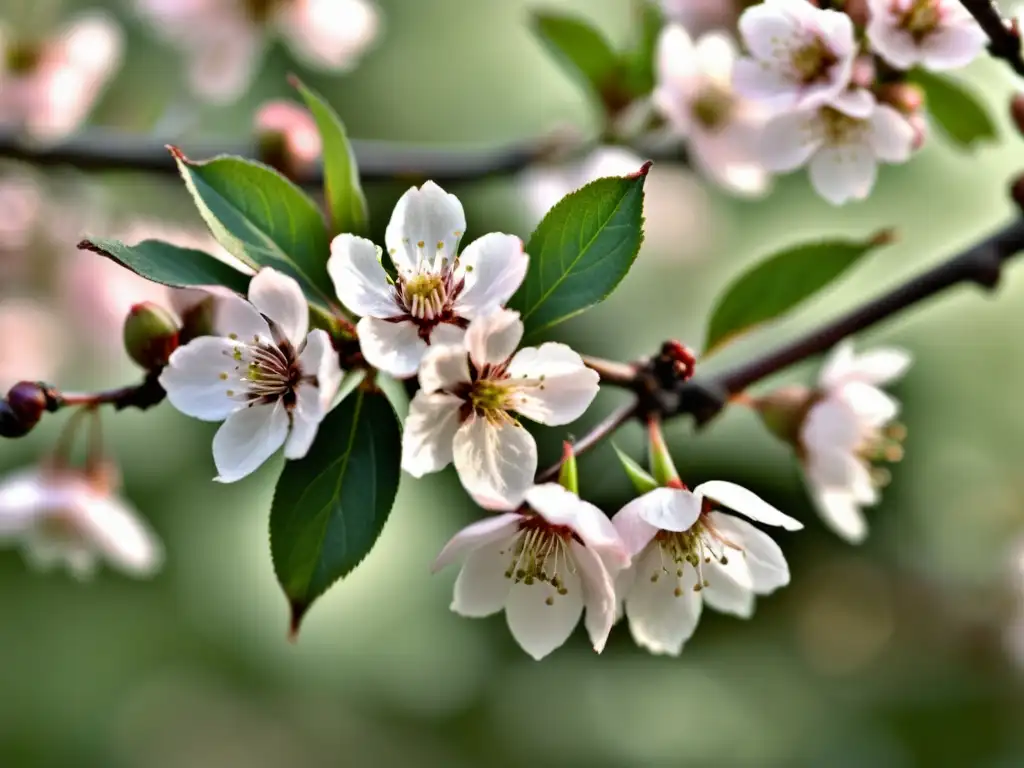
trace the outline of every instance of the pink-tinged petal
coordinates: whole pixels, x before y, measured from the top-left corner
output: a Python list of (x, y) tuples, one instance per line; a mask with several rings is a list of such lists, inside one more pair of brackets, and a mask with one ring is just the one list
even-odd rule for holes
[(487, 365), (498, 365), (507, 361), (514, 353), (522, 337), (523, 325), (518, 312), (502, 309), (476, 318), (470, 323), (465, 336), (465, 344), (473, 362), (479, 369)]
[(614, 584), (602, 558), (595, 552), (573, 540), (570, 547), (579, 571), (585, 610), (585, 626), (595, 651), (601, 654), (616, 618), (616, 596)]
[(433, 563), (431, 571), (435, 573), (453, 563), (464, 559), (471, 552), (512, 537), (517, 531), (523, 516), (512, 511), (474, 522), (462, 529), (446, 544)]
[(796, 106), (798, 93), (783, 71), (777, 68), (749, 58), (741, 58), (735, 63), (733, 71), (733, 87), (736, 93), (743, 97), (770, 109), (791, 109)]
[(452, 392), (462, 384), (467, 384), (471, 381), (468, 354), (464, 346), (432, 346), (427, 351), (420, 365), (419, 380), (421, 390), (428, 393), (445, 390)]
[(460, 265), (465, 284), (454, 305), (455, 314), (468, 319), (472, 319), (499, 309), (509, 300), (523, 282), (527, 271), (529, 260), (523, 249), (523, 243), (518, 237), (492, 232), (476, 240), (467, 247), (459, 257)]
[(466, 220), (462, 205), (456, 196), (447, 193), (432, 181), (428, 181), (419, 188), (412, 187), (399, 199), (386, 230), (385, 239), (388, 251), (397, 269), (404, 273), (416, 270), (422, 259), (433, 265), (439, 255), (450, 263), (454, 261), (460, 239), (466, 228)]
[(733, 68), (738, 56), (736, 42), (730, 34), (720, 31), (713, 31), (702, 35), (696, 43), (695, 51), (700, 71), (703, 76), (723, 85), (730, 86)]
[(897, 69), (906, 70), (917, 64), (921, 56), (921, 49), (911, 35), (897, 25), (895, 20), (887, 14), (881, 17), (873, 16), (866, 29), (867, 36), (874, 51), (889, 64)]
[(525, 499), (531, 508), (553, 525), (564, 525), (573, 529), (587, 547), (594, 549), (603, 560), (616, 570), (626, 567), (631, 559), (616, 529), (602, 511), (556, 483), (547, 483), (534, 486), (526, 492)]
[(837, 395), (833, 395), (812, 406), (807, 415), (800, 431), (801, 441), (806, 449), (812, 453), (838, 452), (850, 455), (862, 439), (862, 426), (855, 412)]
[(283, 403), (279, 400), (272, 404), (253, 405), (242, 409), (230, 415), (214, 436), (213, 445), (214, 460), (219, 474), (214, 480), (225, 483), (234, 482), (252, 473), (284, 445), (289, 433), (289, 417)]
[(314, 441), (320, 425), (326, 412), (322, 405), (320, 395), (316, 387), (309, 384), (303, 384), (298, 387), (296, 394), (296, 404), (291, 413), (291, 428), (284, 449), (286, 459), (293, 460), (302, 458), (306, 456)]
[(338, 355), (327, 333), (320, 329), (314, 329), (308, 335), (298, 358), (299, 367), (303, 376), (313, 376), (317, 379), (315, 388), (318, 392), (321, 417), (326, 414), (339, 389), (343, 374), (339, 364)]
[(792, 531), (803, 529), (802, 523), (783, 513), (750, 491), (734, 483), (723, 481), (709, 481), (698, 486), (694, 491), (695, 495), (709, 498), (762, 524), (777, 526)]
[(670, 24), (663, 28), (658, 39), (656, 51), (657, 81), (677, 96), (688, 97), (699, 84), (700, 72), (694, 44), (687, 30), (680, 24)]
[(470, 415), (469, 420), (461, 425), (455, 435), (453, 446), (453, 462), (463, 486), (472, 494), (507, 502), (511, 505), (518, 503), (532, 485), (537, 466), (537, 453), (535, 440), (524, 427), (512, 422), (493, 423), (484, 418)]
[(861, 119), (866, 118), (876, 110), (876, 100), (869, 90), (861, 88), (851, 88), (842, 92), (831, 101), (829, 106), (851, 117)]
[(245, 387), (239, 371), (240, 362), (233, 357), (238, 344), (227, 339), (214, 336), (202, 336), (175, 350), (170, 357), (169, 363), (160, 374), (159, 380), (171, 404), (179, 411), (194, 418), (209, 421), (222, 421), (244, 405), (236, 397), (241, 395)]
[(820, 517), (830, 529), (849, 543), (858, 544), (865, 540), (868, 532), (867, 523), (859, 504), (855, 500), (852, 493), (845, 489), (831, 489), (819, 488), (811, 484), (810, 489), (812, 497)]
[(319, 159), (322, 153), (322, 141), (311, 113), (307, 109), (292, 101), (280, 99), (264, 102), (258, 109), (253, 120), (254, 128), (260, 141), (265, 137), (283, 142), (291, 158), (303, 168), (308, 168)]
[(790, 41), (799, 31), (798, 26), (793, 23), (793, 19), (765, 2), (746, 8), (739, 18), (738, 29), (745, 48), (757, 59), (772, 60), (778, 55), (777, 48), (779, 41)]
[(24, 470), (5, 476), (0, 484), (0, 541), (21, 536), (33, 525), (46, 500), (47, 479), (36, 468)]
[(150, 576), (158, 570), (162, 564), (164, 555), (161, 543), (132, 507), (122, 500), (113, 496), (96, 494), (83, 505), (81, 520), (90, 544), (101, 553), (110, 564), (127, 574), (138, 577)]
[(263, 55), (266, 44), (263, 34), (244, 18), (219, 20), (202, 27), (193, 28), (191, 39), (183, 37), (187, 59), (189, 86), (198, 95), (211, 103), (226, 104), (236, 101), (248, 89), (257, 66)]
[(853, 381), (844, 385), (838, 393), (842, 400), (856, 415), (861, 422), (870, 427), (880, 427), (895, 418), (899, 412), (899, 403), (893, 398), (874, 386), (858, 381)]
[(509, 363), (508, 374), (515, 388), (509, 407), (534, 421), (551, 426), (567, 424), (579, 418), (592, 403), (599, 389), (599, 375), (585, 366), (580, 356), (563, 343), (548, 342), (537, 348), (528, 348), (518, 351)]
[[(755, 594), (751, 589), (743, 586), (725, 572), (724, 568), (715, 559), (701, 566), (708, 585), (703, 587), (700, 593), (706, 605), (716, 611), (747, 619), (753, 615), (755, 606)], [(734, 557), (732, 552), (729, 557)]]
[(701, 509), (700, 499), (693, 493), (688, 490), (669, 488), (658, 488), (645, 494), (638, 499), (642, 504), (639, 509), (640, 518), (657, 529), (680, 532), (690, 529), (699, 517)]
[(843, 339), (832, 349), (822, 367), (818, 380), (819, 387), (826, 390), (834, 388), (845, 381), (855, 370), (855, 355), (853, 342), (849, 339)]
[(444, 393), (430, 393), (421, 390), (413, 397), (403, 430), (401, 467), (409, 474), (416, 477), (441, 470), (453, 460), (453, 446), (456, 433), (461, 423), (460, 412), (463, 402), (460, 398)]
[(982, 53), (987, 43), (987, 36), (972, 18), (968, 23), (948, 25), (925, 37), (921, 45), (921, 63), (927, 70), (940, 71), (958, 69), (966, 66)]
[(784, 172), (792, 170), (805, 164), (820, 147), (822, 139), (818, 131), (815, 112), (789, 112), (778, 115), (766, 123), (760, 140), (761, 160), (766, 168), (773, 171)]
[(395, 290), (380, 262), (380, 250), (369, 240), (348, 234), (340, 234), (331, 242), (331, 255), (326, 266), (339, 300), (350, 311), (357, 315), (384, 318), (400, 316), (404, 313), (397, 301)]
[(779, 545), (767, 534), (749, 523), (732, 516), (718, 512), (712, 512), (710, 517), (714, 527), (728, 539), (742, 547), (742, 552), (726, 549), (729, 562), (735, 558), (745, 561), (751, 578), (753, 591), (761, 595), (767, 595), (790, 582), (790, 574), (788, 564)]
[[(825, 41), (834, 55), (842, 61), (846, 61), (851, 59), (856, 50), (855, 32), (852, 20), (846, 13), (830, 10), (820, 11), (812, 7), (814, 20), (825, 37)], [(810, 4), (803, 1), (802, 5), (806, 6)], [(844, 81), (842, 88), (847, 85)]]
[(311, 67), (345, 71), (352, 68), (377, 37), (381, 24), (380, 14), (373, 4), (364, 0), (294, 0), (283, 7), (277, 18), (277, 24), (296, 56)]
[(902, 163), (907, 161), (911, 155), (915, 139), (915, 132), (910, 122), (896, 110), (886, 105), (879, 105), (870, 118), (871, 132), (870, 138), (872, 150), (879, 159), (889, 163)]
[(847, 489), (851, 488), (858, 471), (859, 461), (849, 450), (828, 446), (820, 446), (812, 449), (808, 448), (805, 470), (809, 478), (815, 485), (826, 488)]
[(666, 572), (663, 567), (659, 548), (651, 547), (638, 564), (635, 582), (625, 599), (625, 610), (632, 636), (637, 644), (656, 654), (678, 655), (686, 642), (694, 633), (702, 611), (702, 598), (696, 590), (696, 571), (691, 567), (684, 567), (680, 578), (675, 571)]
[(306, 340), (309, 322), (309, 307), (301, 288), (295, 279), (271, 268), (265, 268), (260, 270), (250, 282), (248, 293), (248, 297), (253, 306), (277, 325), (292, 344), (297, 348)]
[(871, 150), (867, 146), (854, 145), (841, 147), (826, 147), (817, 152), (809, 167), (811, 181), (814, 188), (821, 196), (834, 205), (840, 205), (851, 200), (858, 200), (866, 198), (874, 185), (877, 172), (877, 162)]
[(259, 312), (251, 303), (233, 294), (218, 299), (216, 303), (216, 316), (214, 322), (215, 333), (244, 343), (273, 343), (273, 339), (268, 325)]
[(580, 618), (584, 605), (580, 575), (571, 569), (559, 574), (567, 593), (561, 594), (550, 585), (539, 581), (531, 584), (520, 581), (512, 585), (506, 604), (506, 621), (513, 636), (522, 648), (536, 660), (542, 659), (567, 641)]
[(508, 536), (492, 543), (476, 548), (469, 552), (455, 582), (451, 610), (459, 615), (475, 618), (489, 616), (502, 610), (507, 600), (513, 579), (506, 575), (514, 557), (515, 538)]
[(440, 323), (430, 330), (428, 342), (431, 347), (436, 346), (454, 345), (465, 349), (464, 341), (466, 330), (450, 323)]
[(418, 326), (411, 321), (392, 322), (371, 317), (364, 317), (356, 324), (362, 353), (369, 364), (376, 368), (399, 378), (407, 378), (416, 374), (428, 346), (420, 336)]
[(912, 356), (907, 352), (899, 348), (886, 347), (873, 349), (857, 355), (852, 365), (848, 378), (877, 386), (884, 385), (902, 377), (909, 368), (912, 362)]
[(641, 513), (648, 503), (643, 497), (638, 497), (627, 504), (614, 515), (611, 521), (622, 539), (625, 549), (634, 560), (655, 537), (659, 529), (644, 520)]

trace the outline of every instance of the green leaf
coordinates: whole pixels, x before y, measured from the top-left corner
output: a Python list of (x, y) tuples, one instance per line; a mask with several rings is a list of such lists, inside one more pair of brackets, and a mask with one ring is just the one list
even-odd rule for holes
[(344, 400), (320, 425), (318, 437), (308, 455), (300, 460), (287, 462), (278, 482), (270, 517), (270, 544), (277, 577), (289, 601), (292, 616), (291, 625), (294, 634), (312, 603), (340, 578), (352, 571), (374, 546), (392, 509), (400, 479), (401, 434), (397, 417), (384, 395), (360, 389)]
[(329, 251), (329, 239), (323, 219), (316, 205), (299, 188), (272, 169), (262, 164), (232, 156), (222, 156), (201, 162), (189, 161), (177, 148), (170, 149), (196, 205), (214, 236), (227, 251), (253, 268), (272, 267), (295, 278), (310, 301), (325, 306), (330, 306), (333, 289), (326, 267)]
[(184, 248), (158, 240), (145, 240), (134, 245), (128, 245), (116, 239), (85, 239), (76, 247), (107, 257), (139, 275), (154, 282), (178, 288), (217, 285), (245, 294), (251, 278), (211, 255), (199, 250)]
[(920, 87), (924, 92), (928, 111), (945, 134), (960, 147), (970, 148), (977, 142), (995, 140), (997, 136), (996, 126), (983, 103), (974, 92), (961, 82), (945, 76), (916, 69), (907, 79)]
[(623, 279), (636, 259), (643, 237), (643, 186), (651, 163), (648, 162), (634, 175), (598, 179), (564, 198), (549, 211), (532, 235), (526, 248), (530, 261), (526, 278), (508, 306), (521, 312), (527, 336), (534, 335), (584, 311), (606, 298)]
[(711, 316), (704, 345), (705, 355), (739, 335), (765, 322), (778, 318), (829, 285), (876, 247), (889, 243), (893, 238), (891, 231), (883, 231), (866, 240), (834, 239), (802, 244), (785, 249), (762, 261), (736, 279), (719, 298)]
[(654, 89), (656, 81), (656, 55), (658, 39), (665, 23), (658, 3), (647, 0), (633, 0), (633, 15), (636, 28), (635, 35), (636, 40), (629, 55), (627, 72), (631, 91), (636, 97), (648, 94)]
[(636, 462), (612, 443), (612, 445), (627, 475), (633, 484), (637, 492), (641, 495), (660, 487), (655, 478), (645, 470)]
[(337, 234), (342, 232), (364, 234), (368, 226), (367, 204), (360, 182), (357, 164), (342, 121), (330, 105), (318, 94), (308, 88), (294, 76), (291, 81), (303, 97), (317, 125), (323, 147), (324, 189), (330, 223), (330, 234)]
[(574, 16), (550, 13), (535, 13), (533, 17), (534, 31), (541, 39), (570, 70), (575, 70), (600, 95), (604, 88), (617, 73), (619, 62), (618, 55), (599, 31), (585, 21)]

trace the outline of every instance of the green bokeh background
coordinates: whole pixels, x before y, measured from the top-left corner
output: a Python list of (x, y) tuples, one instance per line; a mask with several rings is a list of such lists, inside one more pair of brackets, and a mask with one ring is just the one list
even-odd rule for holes
[[(880, 507), (870, 510), (871, 536), (862, 547), (847, 546), (818, 524), (790, 455), (744, 409), (734, 408), (699, 436), (686, 421), (671, 424), (668, 436), (687, 482), (718, 478), (741, 482), (808, 524), (805, 531), (780, 537), (791, 563), (793, 584), (760, 603), (749, 623), (709, 612), (680, 658), (654, 658), (635, 648), (624, 625), (616, 628), (603, 656), (594, 655), (581, 631), (542, 664), (520, 652), (501, 617), (467, 621), (447, 611), (454, 571), (430, 577), (429, 565), (446, 538), (476, 515), (451, 473), (403, 483), (394, 512), (373, 555), (315, 606), (296, 645), (286, 641), (287, 608), (273, 578), (266, 523), (278, 463), (234, 486), (212, 484), (211, 426), (187, 420), (168, 406), (106, 418), (107, 446), (122, 464), (127, 494), (152, 522), (168, 548), (167, 568), (152, 582), (133, 582), (106, 571), (90, 584), (30, 572), (16, 552), (0, 553), (0, 767), (99, 766), (152, 768), (405, 765), (424, 766), (1024, 766), (1024, 676), (1004, 650), (1003, 633), (1023, 599), (1013, 590), (1012, 552), (1024, 530), (1024, 409), (1024, 357), (1020, 356), (1024, 270), (1011, 266), (994, 299), (961, 287), (882, 325), (861, 341), (910, 348), (917, 363), (895, 392), (905, 401), (906, 452)], [(895, 226), (900, 239), (789, 320), (760, 330), (707, 363), (709, 369), (765, 348), (954, 252), (1011, 216), (1006, 186), (1024, 165), (1024, 147), (1003, 113), (1016, 85), (1000, 65), (984, 60), (967, 73), (1000, 123), (1000, 140), (968, 154), (936, 135), (909, 165), (884, 168), (870, 201), (835, 209), (814, 195), (802, 174), (783, 179), (764, 203), (738, 202), (698, 185), (683, 170), (657, 166), (652, 174), (648, 240), (633, 271), (608, 302), (559, 328), (556, 335), (586, 353), (627, 360), (652, 351), (667, 337), (699, 346), (707, 312), (728, 277), (778, 246), (818, 235), (862, 235)], [(596, 125), (584, 95), (528, 32), (528, 7), (560, 8), (585, 14), (619, 43), (629, 37), (630, 5), (626, 0), (378, 0), (385, 17), (384, 37), (353, 74), (342, 79), (303, 73), (336, 106), (354, 137), (455, 145), (495, 143), (534, 136), (565, 122), (589, 131)], [(178, 57), (111, 1), (130, 29), (127, 65), (94, 114), (94, 122), (139, 131), (160, 130), (181, 145), (248, 136), (253, 110), (265, 97), (290, 95), (283, 75), (297, 69), (283, 49), (274, 48), (249, 96), (231, 108), (203, 108), (188, 99)], [(117, 215), (154, 214), (195, 225), (184, 190), (171, 180), (125, 175), (91, 178)], [(451, 186), (466, 204), (471, 238), (494, 229), (527, 235), (533, 222), (521, 200), (521, 178)], [(607, 444), (580, 462), (583, 494), (612, 511), (628, 498), (629, 487)], [(26, 441), (0, 443), (0, 470), (30, 463), (52, 444), (63, 418), (52, 418)], [(86, 361), (62, 378), (64, 385), (115, 385), (134, 375), (129, 366)], [(374, 226), (381, 231), (402, 183), (371, 186)], [(615, 403), (617, 393), (604, 393), (574, 431), (579, 435)], [(555, 459), (563, 430), (546, 430), (541, 439), (542, 462)], [(31, 2), (0, 0), (0, 17), (39, 12)], [(811, 379), (815, 367), (806, 364), (761, 386)], [(642, 434), (630, 425), (616, 441), (636, 454)], [(51, 185), (84, 184), (64, 171)]]

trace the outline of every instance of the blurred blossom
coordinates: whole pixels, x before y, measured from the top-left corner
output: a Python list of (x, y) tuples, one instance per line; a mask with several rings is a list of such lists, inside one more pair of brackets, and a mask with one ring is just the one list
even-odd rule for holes
[(20, 274), (25, 267), (28, 255), (27, 250), (41, 218), (44, 202), (42, 188), (32, 175), (18, 171), (11, 171), (0, 175), (0, 268), (0, 279), (10, 279)]
[(660, 0), (660, 5), (663, 13), (667, 20), (680, 24), (691, 33), (696, 35), (711, 30), (729, 27), (733, 25), (737, 9), (732, 0)]
[(74, 577), (82, 579), (92, 575), (100, 558), (128, 575), (143, 577), (152, 575), (162, 565), (162, 548), (158, 540), (127, 502), (115, 495), (117, 473), (108, 466), (94, 467), (85, 471), (54, 465), (46, 465), (17, 472), (0, 480), (0, 541), (19, 542), (29, 562), (43, 570), (64, 564)]
[(731, 84), (732, 69), (737, 56), (736, 44), (729, 35), (719, 32), (706, 34), (694, 43), (682, 25), (672, 25), (664, 29), (659, 40), (657, 57), (658, 81), (653, 97), (654, 106), (668, 120), (673, 133), (687, 140), (690, 158), (696, 167), (717, 184), (736, 194), (758, 196), (767, 192), (771, 177), (760, 162), (760, 136), (765, 117), (764, 110), (734, 93)]
[(321, 138), (314, 119), (307, 109), (293, 102), (284, 100), (275, 100), (263, 104), (257, 112), (255, 118), (255, 128), (259, 142), (264, 154), (280, 154), (291, 176), (299, 175), (314, 166), (319, 159), (322, 151)]
[(58, 318), (47, 308), (29, 299), (5, 299), (0, 302), (0, 392), (5, 392), (18, 381), (52, 381), (58, 371), (66, 350), (63, 332)]
[(988, 37), (965, 7), (957, 0), (869, 0), (871, 18), (866, 30), (872, 49), (890, 64), (900, 69), (909, 69), (916, 65), (937, 71), (960, 68), (966, 66), (984, 50)]
[(1007, 653), (1018, 667), (1024, 668), (1024, 539), (1020, 539), (1011, 549), (1008, 561), (1008, 580), (1009, 592), (1012, 601), (1009, 618), (1004, 628), (1004, 646)]
[(344, 72), (352, 68), (377, 37), (381, 22), (379, 10), (368, 0), (136, 0), (139, 12), (156, 27), (157, 31), (182, 49), (186, 57), (190, 82), (196, 93), (213, 102), (231, 102), (240, 97), (248, 88), (265, 51), (268, 34), (277, 33), (283, 37), (296, 57), (310, 67)]
[(101, 13), (91, 12), (75, 19), (55, 36), (44, 40), (19, 39), (15, 33), (0, 29), (0, 124), (15, 127), (40, 140), (57, 140), (73, 132), (87, 117), (106, 84), (120, 66), (124, 43), (122, 30), (113, 18)]

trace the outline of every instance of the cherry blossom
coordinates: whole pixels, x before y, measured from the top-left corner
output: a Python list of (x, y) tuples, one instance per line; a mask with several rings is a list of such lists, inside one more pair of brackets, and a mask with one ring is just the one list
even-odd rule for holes
[(909, 159), (916, 137), (914, 127), (896, 110), (888, 105), (878, 104), (865, 92), (866, 99), (856, 110), (843, 111), (835, 105), (779, 114), (772, 118), (765, 127), (761, 142), (762, 160), (769, 169), (780, 172), (790, 171), (808, 163), (811, 183), (820, 195), (835, 205), (866, 198), (875, 183), (878, 162), (901, 163)]
[[(275, 100), (263, 104), (257, 112), (254, 121), (259, 140), (264, 147), (263, 156), (281, 155), (281, 160), (286, 169), (293, 177), (314, 167), (321, 155), (322, 143), (315, 121), (309, 111), (294, 102), (283, 100)], [(276, 145), (275, 150), (265, 146), (270, 141)]]
[(175, 350), (159, 379), (172, 405), (184, 414), (207, 421), (225, 421), (214, 437), (213, 454), (221, 482), (234, 482), (252, 473), (283, 445), (286, 459), (304, 458), (314, 440), (320, 423), (328, 411), (339, 388), (342, 373), (329, 337), (322, 329), (308, 331), (308, 306), (297, 281), (272, 269), (263, 269), (250, 281), (249, 302), (236, 297), (224, 297), (219, 301), (216, 327), (221, 336), (202, 336)]
[(759, 140), (765, 117), (762, 109), (733, 92), (731, 76), (737, 53), (734, 41), (724, 32), (705, 33), (695, 44), (682, 26), (672, 24), (662, 31), (657, 50), (658, 83), (652, 97), (655, 106), (669, 121), (674, 132), (689, 139), (689, 156), (707, 177), (733, 193), (753, 196), (764, 194), (771, 179), (760, 161)]
[(714, 508), (723, 505), (759, 523), (799, 531), (803, 526), (739, 485), (722, 481), (709, 481), (691, 491), (684, 486), (656, 488), (627, 504), (612, 518), (633, 564), (619, 575), (617, 587), (635, 642), (654, 653), (678, 655), (698, 624), (704, 603), (719, 611), (748, 619), (754, 612), (755, 595), (766, 595), (789, 583), (789, 569), (780, 547), (768, 536), (750, 523)]
[(381, 23), (379, 11), (369, 0), (136, 0), (139, 13), (154, 25), (159, 33), (183, 49), (188, 61), (188, 76), (195, 92), (212, 102), (232, 102), (243, 94), (248, 87), (267, 46), (267, 34), (277, 33), (287, 42), (292, 53), (304, 63), (314, 68), (338, 71), (350, 70), (376, 39)]
[(872, 50), (893, 66), (904, 70), (919, 66), (938, 71), (964, 67), (983, 51), (988, 41), (987, 36), (972, 16), (958, 0), (868, 0), (871, 16), (866, 31)]
[(707, 31), (734, 26), (736, 10), (734, 4), (726, 0), (658, 0), (661, 10), (666, 19), (679, 24), (694, 34), (698, 34)]
[(904, 433), (902, 425), (890, 424), (899, 412), (899, 403), (878, 388), (903, 376), (911, 362), (910, 354), (895, 348), (879, 348), (859, 355), (854, 353), (852, 343), (847, 341), (837, 346), (821, 371), (814, 399), (799, 430), (799, 448), (808, 486), (823, 520), (839, 535), (851, 542), (860, 542), (867, 536), (867, 525), (860, 507), (877, 503), (879, 499), (878, 486), (888, 480), (886, 471), (872, 471), (871, 463), (876, 461), (896, 461), (902, 457), (901, 441)]
[(858, 98), (848, 92), (857, 50), (852, 22), (846, 14), (837, 11), (819, 9), (806, 0), (766, 0), (746, 9), (739, 19), (739, 29), (744, 46), (751, 55), (736, 61), (733, 74), (733, 86), (739, 94), (775, 110), (809, 109), (831, 103), (837, 104)]
[(553, 342), (516, 351), (524, 330), (518, 312), (500, 310), (472, 321), (462, 344), (433, 347), (424, 358), (419, 375), (420, 389), (413, 399), (404, 432), (402, 468), (416, 478), (454, 464), (463, 485), (473, 495), (513, 505), (532, 484), (538, 461), (535, 440), (511, 415), (512, 411), (544, 425), (565, 425), (579, 418), (597, 395), (599, 376), (585, 366), (579, 355), (564, 344)]
[(162, 564), (163, 552), (160, 542), (129, 503), (114, 493), (114, 474), (108, 466), (85, 471), (53, 465), (44, 465), (19, 471), (0, 480), (0, 543), (8, 542), (20, 544), (27, 559), (36, 567), (47, 568), (63, 564), (77, 579), (92, 576), (100, 559), (129, 575), (143, 577), (153, 575)]
[(595, 651), (602, 652), (615, 619), (614, 575), (630, 561), (614, 527), (601, 511), (558, 484), (542, 484), (527, 489), (524, 507), (473, 523), (454, 536), (443, 549), (434, 564), (434, 572), (456, 561), (464, 561), (455, 584), (451, 610), (465, 617), (485, 617), (505, 609), (507, 623), (514, 638), (526, 652), (538, 661), (566, 642), (585, 610), (585, 625)]
[(385, 241), (398, 277), (393, 282), (381, 264), (381, 250), (368, 240), (348, 234), (338, 235), (332, 243), (328, 269), (341, 302), (352, 312), (362, 317), (357, 326), (362, 353), (371, 365), (395, 376), (408, 378), (416, 373), (430, 345), (460, 343), (470, 320), (501, 307), (513, 294), (525, 278), (528, 262), (520, 238), (496, 232), (482, 236), (459, 253), (459, 243), (467, 225), (460, 200), (429, 181), (420, 188), (410, 188), (398, 202), (386, 230)]
[(3, 342), (0, 346), (0, 392), (4, 393), (13, 385), (21, 380), (38, 381), (50, 381), (58, 371), (68, 349), (58, 316), (45, 305), (28, 298), (5, 298), (0, 304), (0, 338)]
[(122, 30), (111, 17), (96, 11), (78, 17), (51, 38), (40, 40), (20, 39), (0, 31), (0, 125), (13, 126), (40, 140), (53, 141), (72, 133), (85, 119), (107, 83), (120, 65), (124, 43)]

